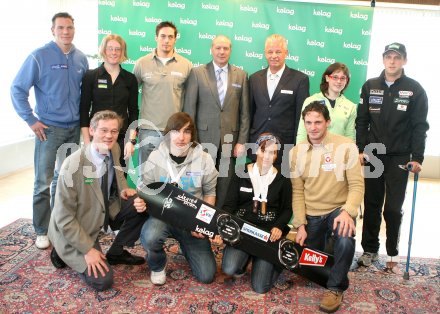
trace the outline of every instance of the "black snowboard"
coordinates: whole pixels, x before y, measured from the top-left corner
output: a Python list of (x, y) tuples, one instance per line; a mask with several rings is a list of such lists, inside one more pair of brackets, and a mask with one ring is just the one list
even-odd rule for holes
[(292, 241), (283, 237), (279, 240), (274, 242), (268, 241), (271, 233), (221, 209), (214, 207), (173, 185), (160, 182), (155, 182), (139, 191), (139, 195), (147, 204), (147, 210), (150, 215), (175, 227), (190, 231), (195, 231), (206, 235), (211, 238), (218, 234), (223, 238), (224, 242), (248, 253), (266, 260), (274, 264), (282, 266), (326, 288), (329, 273), (334, 262), (333, 256), (323, 252), (303, 247)]

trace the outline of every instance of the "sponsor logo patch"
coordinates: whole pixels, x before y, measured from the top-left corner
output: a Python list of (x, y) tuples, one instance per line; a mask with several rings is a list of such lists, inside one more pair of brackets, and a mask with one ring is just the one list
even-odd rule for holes
[(374, 96), (370, 96), (369, 99), (369, 103), (372, 104), (382, 104), (383, 102), (383, 97)]
[(406, 111), (407, 109), (407, 105), (399, 104), (398, 103), (397, 110), (402, 111)]
[(306, 248), (305, 247), (301, 255), (299, 262), (300, 265), (305, 265), (322, 267), (325, 266), (328, 256), (325, 255), (313, 250)]
[(267, 232), (263, 230), (257, 228), (246, 223), (244, 223), (241, 229), (242, 232), (247, 234), (253, 237), (263, 241), (266, 242), (269, 240), (270, 234)]
[(213, 217), (214, 217), (216, 210), (204, 204), (202, 204), (196, 216), (196, 218), (208, 224), (210, 224)]
[(181, 202), (185, 205), (191, 207), (195, 209), (197, 208), (196, 203), (197, 203), (197, 199), (193, 199), (188, 197), (183, 194), (179, 194), (175, 199)]
[(370, 92), (371, 95), (384, 95), (384, 90), (375, 89), (371, 89)]
[(396, 98), (395, 97), (393, 102), (397, 104), (405, 104), (405, 105), (409, 104), (409, 99)]
[(410, 98), (408, 97), (413, 96), (413, 92), (411, 91), (399, 91), (399, 97), (404, 98)]

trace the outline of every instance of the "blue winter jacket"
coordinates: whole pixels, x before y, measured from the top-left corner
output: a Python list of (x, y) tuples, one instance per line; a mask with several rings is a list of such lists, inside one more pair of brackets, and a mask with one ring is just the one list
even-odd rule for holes
[[(79, 125), (79, 115), (80, 89), (82, 78), (85, 73), (88, 69), (88, 62), (85, 54), (73, 46), (69, 53), (65, 54), (53, 41), (44, 46), (35, 50), (26, 59), (14, 80), (11, 87), (11, 94), (12, 102), (17, 113), (30, 126), (34, 124), (39, 120), (45, 124), (58, 127), (67, 128)], [(29, 102), (29, 90), (34, 87), (36, 102), (34, 110), (36, 115), (35, 116)]]

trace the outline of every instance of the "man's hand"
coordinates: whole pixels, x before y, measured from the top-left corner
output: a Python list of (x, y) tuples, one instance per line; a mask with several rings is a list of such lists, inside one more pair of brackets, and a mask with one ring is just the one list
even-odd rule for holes
[(30, 127), (34, 133), (39, 139), (41, 141), (46, 141), (47, 139), (44, 129), (48, 128), (49, 127), (39, 121), (36, 122), (36, 123), (31, 126)]
[(147, 206), (145, 202), (142, 198), (138, 197), (136, 197), (133, 202), (133, 205), (138, 213), (141, 213), (146, 211), (147, 210)]
[(245, 150), (245, 146), (242, 144), (238, 143), (234, 146), (233, 157), (237, 157), (236, 158), (244, 156)]
[(88, 276), (91, 276), (93, 271), (93, 276), (98, 279), (98, 270), (102, 277), (106, 276), (105, 275), (105, 272), (109, 272), (109, 269), (105, 261), (106, 259), (105, 255), (101, 252), (94, 248), (92, 248), (84, 255), (87, 266), (88, 274)]
[(134, 196), (137, 193), (135, 189), (128, 188), (123, 190), (122, 190), (120, 195), (122, 199), (126, 200), (130, 197)]
[[(419, 173), (422, 169), (422, 167), (420, 163), (416, 161), (410, 161), (412, 162), (408, 162), (406, 166), (407, 168), (408, 169), (412, 168), (410, 169), (412, 170), (408, 170), (410, 171), (414, 173)], [(412, 166), (409, 166), (410, 165)]]
[(277, 240), (282, 236), (282, 232), (279, 228), (275, 227), (271, 229), (270, 241), (273, 242)]
[(307, 237), (307, 233), (305, 229), (305, 225), (302, 225), (298, 228), (296, 238), (295, 237), (295, 242), (302, 246), (303, 246), (305, 241)]
[(124, 149), (124, 159), (127, 160), (132, 156), (135, 150), (135, 145), (134, 145), (129, 141), (125, 144)]
[(366, 160), (367, 162), (369, 161), (369, 157), (368, 155), (363, 153), (359, 153), (359, 159), (360, 163), (362, 166), (365, 165)]
[(223, 240), (221, 236), (220, 235), (216, 235), (212, 238), (209, 238), (210, 242), (213, 243), (217, 245), (221, 245), (223, 244)]
[(339, 223), (339, 235), (345, 237), (350, 237), (355, 235), (356, 231), (356, 229), (353, 218), (344, 210), (341, 210), (340, 214), (334, 219), (333, 230), (337, 230), (336, 229)]
[(193, 231), (191, 231), (191, 235), (196, 238), (202, 239), (206, 237), (201, 233)]

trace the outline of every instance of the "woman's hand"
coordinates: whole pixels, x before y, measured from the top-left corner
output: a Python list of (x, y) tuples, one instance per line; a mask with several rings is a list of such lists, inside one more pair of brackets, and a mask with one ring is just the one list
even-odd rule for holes
[(282, 232), (279, 228), (275, 227), (271, 229), (270, 241), (273, 242), (281, 238), (282, 234)]

